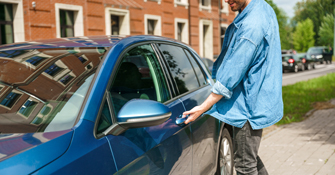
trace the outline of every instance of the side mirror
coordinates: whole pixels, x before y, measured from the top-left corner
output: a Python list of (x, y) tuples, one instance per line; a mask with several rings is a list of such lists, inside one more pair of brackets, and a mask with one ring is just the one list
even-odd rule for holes
[(171, 110), (163, 104), (155, 101), (150, 100), (138, 99), (133, 99), (125, 104), (121, 109), (116, 119), (116, 122), (106, 130), (103, 134), (106, 135), (110, 134), (115, 135), (119, 135), (125, 131), (130, 128), (137, 128), (153, 126), (158, 125), (163, 123), (170, 118), (171, 114)]

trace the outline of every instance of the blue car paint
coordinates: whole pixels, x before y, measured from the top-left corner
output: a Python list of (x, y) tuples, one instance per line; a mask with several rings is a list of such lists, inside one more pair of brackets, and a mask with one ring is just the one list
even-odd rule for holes
[(86, 120), (80, 120), (80, 126), (75, 129), (74, 132), (72, 142), (68, 149), (66, 153), (54, 161), (49, 164), (44, 168), (38, 170), (33, 174), (39, 174), (43, 175), (48, 174), (101, 174), (112, 173), (116, 172), (115, 164), (106, 138), (96, 139), (93, 134), (94, 128), (94, 123), (90, 121)]
[[(42, 167), (46, 164), (61, 156), (68, 148), (70, 144), (73, 132), (72, 130), (68, 130), (64, 131), (60, 131), (52, 133), (40, 133), (30, 134), (32, 133), (25, 134), (17, 138), (10, 138), (13, 139), (20, 139), (20, 141), (16, 143), (13, 147), (18, 147), (27, 143), (31, 146), (22, 151), (17, 154), (1, 162), (0, 170), (0, 174), (26, 174)], [(12, 147), (8, 149), (13, 149)]]

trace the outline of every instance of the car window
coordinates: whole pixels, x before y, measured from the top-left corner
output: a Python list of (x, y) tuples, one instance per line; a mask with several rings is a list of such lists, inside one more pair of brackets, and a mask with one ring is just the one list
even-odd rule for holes
[(169, 68), (176, 83), (179, 91), (179, 95), (195, 89), (199, 87), (199, 83), (191, 64), (185, 53), (182, 48), (175, 46), (164, 44), (158, 44), (158, 46), (162, 53), (165, 59), (168, 64)]
[(287, 60), (292, 59), (292, 56), (283, 56), (282, 59), (282, 61), (289, 61)]
[(115, 75), (112, 85), (109, 91), (111, 95), (113, 109), (116, 116), (125, 103), (133, 99), (145, 99), (157, 101), (162, 103), (165, 102), (171, 98), (168, 90), (164, 75), (157, 58), (150, 44), (138, 46), (129, 51), (124, 55)]
[(207, 83), (207, 81), (201, 69), (198, 64), (194, 58), (189, 52), (189, 51), (184, 49), (184, 50), (190, 61), (197, 76), (199, 80), (200, 85), (203, 86), (201, 85), (206, 85)]
[[(0, 51), (0, 133), (24, 133), (45, 132), (58, 131), (70, 129), (75, 125), (78, 115), (96, 71), (100, 63), (100, 58), (107, 51), (103, 48), (90, 47), (82, 48), (63, 48), (33, 49), (17, 51), (16, 50)], [(87, 60), (83, 63), (79, 57), (83, 57)]]

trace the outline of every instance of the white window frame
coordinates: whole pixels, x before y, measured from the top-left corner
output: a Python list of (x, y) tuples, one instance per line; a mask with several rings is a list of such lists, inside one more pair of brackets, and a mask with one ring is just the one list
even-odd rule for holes
[(145, 27), (144, 25), (145, 33), (145, 35), (148, 35), (148, 31), (147, 30), (148, 26), (148, 22), (149, 18), (151, 20), (155, 20), (157, 21), (154, 31), (154, 35), (156, 35), (161, 36), (162, 34), (161, 20), (161, 16), (156, 15), (152, 15), (146, 14), (144, 16), (144, 21), (145, 25), (144, 23)]
[[(189, 5), (188, 0), (174, 0), (174, 5), (175, 7), (180, 6), (185, 6), (186, 9), (188, 9)], [(180, 1), (182, 2), (177, 2)]]
[(119, 34), (122, 35), (130, 35), (130, 17), (129, 10), (119, 9), (115, 8), (111, 8), (107, 7), (109, 8), (105, 8), (105, 23), (106, 35), (112, 35), (111, 22), (111, 15), (119, 16), (121, 18), (120, 21), (120, 30)]
[(150, 1), (154, 1), (158, 3), (159, 4), (161, 4), (161, 0), (144, 0), (144, 2)]
[(203, 6), (200, 0), (199, 1), (199, 9), (200, 11), (205, 10), (209, 11), (210, 13), (211, 11), (211, 0), (207, 0), (209, 4), (208, 6)]
[[(33, 113), (37, 106), (39, 102), (39, 101), (34, 98), (30, 97), (21, 105), (21, 106), (17, 112), (17, 114), (25, 119), (28, 119), (32, 113)], [(31, 113), (27, 116), (24, 115), (20, 113), (20, 109), (24, 106), (23, 105), (29, 100), (36, 102), (37, 102), (36, 107), (35, 105), (34, 109), (32, 109)]]
[(60, 10), (64, 10), (73, 11), (74, 13), (74, 35), (75, 37), (80, 36), (84, 36), (84, 28), (83, 11), (83, 7), (78, 5), (72, 5), (59, 3), (55, 3), (56, 30), (56, 36), (57, 38), (61, 38), (60, 27)]
[(221, 1), (223, 9), (222, 7), (221, 12), (221, 13), (225, 13), (228, 17), (229, 13), (229, 4), (224, 2), (226, 1), (224, 0)]
[(181, 41), (185, 43), (189, 44), (189, 34), (188, 23), (188, 19), (176, 18), (175, 19), (175, 38), (177, 41), (178, 37), (178, 23), (184, 23), (184, 27), (182, 33), (182, 39)]
[(23, 5), (22, 0), (0, 0), (1, 3), (5, 3), (12, 4), (13, 6), (13, 26), (14, 42), (21, 42), (25, 41), (24, 16), (23, 9)]
[[(201, 57), (207, 57), (205, 58), (213, 59), (213, 22), (211, 20), (207, 20), (201, 19), (199, 21), (199, 52)], [(207, 37), (205, 41), (203, 41), (203, 27), (204, 25), (208, 25), (209, 26), (208, 31), (209, 32)], [(203, 46), (204, 44), (209, 45), (209, 47), (206, 51), (204, 56)]]

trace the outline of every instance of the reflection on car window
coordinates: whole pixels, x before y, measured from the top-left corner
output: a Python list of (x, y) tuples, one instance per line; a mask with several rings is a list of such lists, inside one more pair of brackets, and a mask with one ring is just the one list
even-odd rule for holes
[(118, 113), (124, 104), (126, 104), (129, 100), (134, 99), (147, 99), (157, 101), (162, 103), (170, 99), (169, 93), (163, 73), (156, 56), (151, 46), (152, 45), (142, 45), (136, 47), (132, 49), (124, 55), (116, 73), (110, 90), (115, 115), (117, 116)]
[(158, 44), (159, 47), (164, 56), (164, 57), (168, 64), (171, 72), (178, 87), (179, 92), (180, 94), (185, 93), (191, 90), (193, 90), (199, 87), (199, 83), (198, 80), (190, 63), (182, 48), (175, 46), (163, 44)]
[[(100, 58), (107, 51), (103, 48), (87, 47), (85, 48), (37, 49), (18, 51), (0, 51), (0, 133), (27, 133), (40, 132), (59, 131), (69, 129), (73, 127), (77, 118), (80, 109), (96, 70), (100, 62)], [(87, 59), (84, 63), (80, 60), (79, 55)]]
[(196, 74), (199, 80), (200, 85), (206, 85), (207, 83), (207, 81), (205, 77), (198, 64), (194, 58), (189, 52), (189, 51), (184, 49), (185, 52), (191, 62), (191, 63)]

